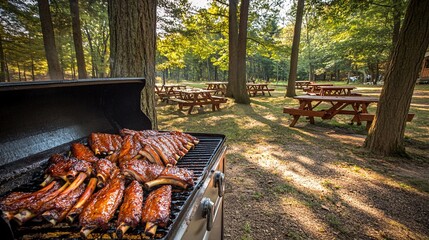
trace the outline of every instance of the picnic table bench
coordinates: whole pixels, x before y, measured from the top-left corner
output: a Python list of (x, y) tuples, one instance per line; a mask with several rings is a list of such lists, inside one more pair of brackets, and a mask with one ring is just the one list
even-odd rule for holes
[[(299, 108), (293, 108), (285, 107), (283, 110), (284, 113), (287, 113), (293, 116), (293, 119), (290, 125), (292, 127), (294, 126), (302, 115), (308, 117), (311, 124), (314, 124), (314, 117), (319, 117), (323, 119), (332, 119), (335, 115), (340, 114), (345, 114), (354, 116), (351, 123), (356, 122), (360, 126), (362, 121), (366, 121), (369, 122), (367, 118), (363, 114), (368, 114), (367, 107), (372, 103), (377, 103), (379, 98), (369, 97), (345, 96), (317, 96), (305, 95), (293, 97), (299, 101)], [(316, 110), (315, 108), (319, 106), (323, 102), (328, 103), (331, 105), (329, 109)], [(344, 109), (349, 106), (351, 106), (351, 110)]]
[(320, 86), (320, 89), (317, 95), (324, 96), (340, 95), (347, 96), (357, 96), (361, 94), (353, 93), (352, 94), (352, 90), (356, 89), (356, 87), (350, 86)]
[(260, 93), (265, 96), (265, 92), (267, 92), (271, 97), (271, 93), (269, 92), (276, 90), (272, 88), (268, 88), (268, 83), (247, 83), (246, 85), (249, 96), (255, 96), (259, 93)]
[(177, 103), (181, 112), (185, 106), (189, 106), (188, 113), (190, 115), (195, 106), (203, 107), (203, 105), (212, 105), (212, 111), (220, 110), (220, 103), (226, 103), (227, 99), (223, 97), (211, 95), (216, 91), (215, 90), (195, 89), (187, 89), (185, 90), (181, 90), (177, 91), (179, 94), (177, 98), (169, 99), (172, 101)]
[(329, 86), (333, 86), (333, 84), (324, 84), (310, 83), (307, 87), (303, 88), (303, 91), (307, 92), (307, 94), (311, 94), (316, 95), (316, 93), (320, 92), (320, 87)]

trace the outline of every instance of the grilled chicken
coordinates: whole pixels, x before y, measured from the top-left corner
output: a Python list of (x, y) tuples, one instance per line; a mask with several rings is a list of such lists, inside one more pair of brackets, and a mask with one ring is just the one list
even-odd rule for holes
[(95, 163), (94, 164), (95, 168), (96, 176), (98, 180), (97, 186), (101, 188), (101, 186), (102, 188), (105, 184), (110, 178), (113, 172), (118, 170), (118, 168), (115, 164), (108, 160), (104, 159), (101, 159)]
[(112, 134), (100, 133), (92, 133), (90, 136), (89, 140), (89, 144), (91, 148), (96, 155), (105, 154), (103, 155), (110, 154), (111, 154), (117, 151), (119, 151), (122, 145), (122, 140), (121, 136)]
[(151, 236), (155, 235), (157, 226), (165, 227), (168, 223), (170, 214), (170, 210), (172, 189), (171, 185), (165, 185), (151, 192), (147, 198), (144, 205), (142, 215), (142, 223), (146, 223), (145, 233)]
[(143, 201), (143, 190), (141, 186), (138, 182), (134, 180), (126, 189), (124, 193), (124, 197), (123, 202), (120, 208), (119, 214), (116, 226), (118, 227), (116, 232), (118, 237), (122, 238), (125, 233), (130, 227), (135, 228), (140, 222), (142, 213)]
[(173, 185), (185, 189), (189, 187), (194, 185), (193, 178), (194, 175), (192, 171), (189, 170), (184, 168), (172, 167), (166, 167), (159, 175), (155, 180), (150, 181), (146, 182), (144, 186), (145, 186), (146, 189), (150, 189), (156, 186), (161, 185)]
[(78, 159), (81, 160), (87, 161), (93, 163), (99, 160), (91, 150), (90, 148), (80, 143), (73, 143), (71, 147), (71, 151), (73, 156)]
[(113, 217), (116, 210), (120, 204), (122, 200), (123, 195), (125, 186), (125, 178), (121, 175), (117, 173), (114, 173), (111, 179), (105, 187), (93, 195), (85, 208), (79, 218), (81, 228), (81, 236), (85, 238), (94, 230), (97, 228), (108, 229), (108, 223)]
[(87, 176), (85, 173), (80, 173), (76, 178), (71, 184), (66, 183), (60, 188), (54, 192), (50, 193), (51, 194), (46, 194), (41, 198), (36, 201), (32, 201), (27, 204), (14, 216), (14, 220), (20, 225), (35, 217), (44, 212), (55, 208), (57, 202), (60, 202), (64, 200), (64, 198), (68, 198), (68, 195), (80, 186), (83, 182)]
[(48, 195), (57, 190), (61, 187), (60, 183), (54, 181), (49, 184), (43, 188), (33, 193), (15, 192), (12, 193), (0, 200), (0, 208), (3, 213), (3, 218), (7, 220), (11, 220), (16, 213), (27, 205), (32, 202), (36, 202), (40, 199), (47, 195)]
[(81, 185), (69, 193), (52, 199), (46, 208), (51, 210), (46, 211), (41, 216), (54, 225), (58, 224), (57, 223), (63, 221), (69, 211), (78, 200), (78, 199), (83, 193), (85, 189), (85, 184), (81, 184)]
[(76, 176), (81, 172), (86, 173), (89, 177), (92, 172), (92, 164), (86, 161), (79, 160), (75, 158), (68, 158), (62, 155), (54, 154), (49, 160), (49, 166), (45, 172), (46, 180), (40, 185), (44, 186), (51, 181), (56, 178), (60, 178), (66, 181), (66, 182), (73, 181)]
[(83, 193), (72, 208), (66, 214), (67, 221), (70, 223), (73, 223), (75, 218), (81, 213), (85, 205), (88, 201), (92, 195), (96, 188), (97, 180), (96, 178), (91, 178), (84, 192)]
[(135, 179), (141, 183), (145, 183), (152, 180), (156, 179), (163, 170), (165, 168), (159, 165), (149, 163), (145, 160), (135, 159), (133, 160), (127, 161), (122, 164), (121, 169), (122, 173), (129, 178)]

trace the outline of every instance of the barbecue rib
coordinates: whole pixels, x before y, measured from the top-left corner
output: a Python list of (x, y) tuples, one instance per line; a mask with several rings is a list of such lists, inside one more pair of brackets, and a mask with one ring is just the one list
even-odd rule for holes
[(85, 238), (94, 230), (99, 227), (105, 230), (108, 228), (108, 223), (113, 217), (116, 210), (121, 203), (125, 186), (125, 178), (121, 175), (117, 173), (114, 173), (113, 176), (106, 186), (95, 194), (93, 196), (83, 211), (79, 218), (80, 222), (80, 226), (82, 226), (81, 232), (81, 236)]
[(74, 222), (74, 220), (82, 211), (89, 198), (90, 198), (95, 190), (97, 182), (97, 178), (91, 178), (84, 192), (80, 197), (76, 203), (70, 210), (67, 214), (66, 219), (67, 217), (67, 220), (70, 224)]
[(155, 164), (151, 164), (146, 161), (146, 160), (135, 159), (133, 160), (127, 161), (122, 164), (121, 169), (122, 173), (129, 178), (133, 178), (141, 183), (145, 183), (152, 180), (156, 179), (159, 175), (163, 171), (164, 167)]
[(47, 194), (41, 198), (36, 201), (33, 201), (28, 204), (18, 213), (14, 216), (14, 220), (20, 225), (35, 217), (44, 212), (55, 208), (56, 202), (60, 202), (81, 185), (87, 176), (85, 173), (79, 173), (75, 180), (70, 184), (66, 183), (60, 188), (51, 194)]
[(101, 159), (95, 163), (94, 164), (95, 168), (96, 176), (98, 180), (97, 186), (101, 189), (110, 178), (113, 172), (118, 170), (118, 168), (115, 164), (108, 160), (104, 159)]
[(90, 176), (92, 172), (92, 167), (91, 163), (73, 158), (67, 158), (62, 155), (54, 154), (49, 160), (49, 166), (45, 172), (46, 177), (45, 181), (40, 185), (44, 186), (51, 181), (56, 178), (60, 178), (68, 182), (73, 181), (77, 174), (81, 172), (88, 174), (86, 176)]
[(3, 218), (7, 220), (11, 220), (16, 213), (21, 209), (31, 202), (37, 201), (44, 196), (53, 192), (59, 189), (61, 185), (58, 182), (54, 181), (49, 184), (43, 188), (35, 192), (30, 193), (18, 192), (13, 192), (7, 196), (0, 200), (0, 208), (3, 212)]
[(73, 206), (77, 201), (80, 196), (81, 196), (85, 189), (85, 184), (81, 184), (80, 186), (72, 191), (68, 194), (60, 197), (57, 197), (50, 201), (53, 205), (46, 208), (52, 208), (42, 214), (42, 217), (54, 225), (55, 225), (63, 220), (68, 212)]
[(127, 161), (135, 158), (139, 158), (140, 156), (139, 151), (141, 151), (142, 147), (139, 141), (135, 141), (134, 136), (130, 135), (126, 135), (124, 138), (124, 139), (119, 155), (119, 161), (124, 162), (122, 161)]
[(184, 168), (172, 167), (166, 167), (159, 175), (155, 180), (149, 181), (144, 184), (144, 185), (146, 189), (150, 189), (156, 186), (161, 185), (172, 185), (180, 187), (184, 189), (194, 185), (193, 178), (194, 175), (192, 171), (189, 170)]
[(142, 212), (142, 223), (146, 223), (145, 233), (151, 236), (155, 235), (157, 227), (158, 226), (164, 227), (168, 224), (170, 212), (171, 199), (172, 187), (169, 185), (165, 185), (151, 192), (147, 198)]
[(93, 163), (97, 161), (98, 161), (98, 159), (91, 150), (90, 148), (80, 143), (73, 143), (71, 147), (71, 151), (73, 156), (78, 159), (81, 160), (87, 161)]
[(89, 140), (89, 144), (91, 148), (96, 155), (105, 154), (111, 154), (115, 152), (120, 150), (122, 144), (122, 140), (121, 136), (112, 134), (100, 133), (92, 133), (90, 136)]
[(143, 201), (143, 190), (139, 183), (134, 180), (126, 189), (124, 193), (124, 197), (123, 202), (120, 209), (116, 226), (118, 227), (116, 232), (118, 237), (122, 238), (125, 233), (130, 227), (135, 228), (140, 222), (142, 213)]

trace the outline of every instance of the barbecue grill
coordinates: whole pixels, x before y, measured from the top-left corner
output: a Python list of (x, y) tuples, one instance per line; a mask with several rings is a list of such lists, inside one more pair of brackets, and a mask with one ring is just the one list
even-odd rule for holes
[[(78, 142), (86, 143), (88, 135), (93, 132), (117, 133), (123, 128), (138, 130), (151, 129), (151, 121), (140, 111), (140, 95), (145, 83), (145, 79), (135, 78), (125, 79), (96, 79), (73, 81), (60, 81), (17, 83), (3, 83), (0, 87), (0, 197), (12, 191), (36, 191), (43, 180), (43, 172), (51, 155), (55, 153), (65, 154), (69, 151), (71, 143)], [(190, 189), (183, 191), (175, 191), (172, 196), (170, 223), (164, 228), (159, 227), (154, 239), (223, 239), (223, 198), (224, 190), (225, 136), (219, 134), (189, 133), (200, 139), (200, 143), (178, 162), (177, 166), (193, 170), (195, 185)], [(79, 224), (60, 223), (54, 226), (37, 219), (20, 226), (0, 219), (0, 230), (3, 239), (79, 239)], [(115, 238), (115, 219), (111, 219), (112, 228), (106, 231), (95, 230), (89, 238)], [(124, 235), (124, 239), (148, 239), (144, 234), (144, 226), (140, 226)]]

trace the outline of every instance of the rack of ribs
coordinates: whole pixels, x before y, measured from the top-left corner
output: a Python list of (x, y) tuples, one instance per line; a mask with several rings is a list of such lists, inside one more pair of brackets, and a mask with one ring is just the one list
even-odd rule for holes
[(80, 143), (73, 143), (71, 147), (71, 151), (73, 156), (78, 159), (81, 160), (87, 161), (93, 163), (97, 161), (98, 161), (98, 159), (95, 155), (90, 148)]
[(89, 138), (89, 144), (93, 152), (97, 155), (108, 155), (120, 150), (120, 149), (122, 145), (122, 137), (118, 135), (113, 134), (99, 133), (92, 133)]
[(108, 223), (113, 217), (116, 210), (120, 204), (122, 200), (123, 195), (125, 186), (125, 178), (117, 172), (113, 174), (111, 179), (106, 186), (92, 196), (90, 200), (84, 209), (79, 217), (80, 226), (83, 226), (80, 233), (82, 238), (86, 238), (91, 232), (97, 228), (101, 228), (105, 231), (108, 227)]
[(59, 189), (62, 186), (57, 181), (53, 181), (41, 189), (35, 192), (13, 192), (0, 200), (0, 208), (3, 213), (3, 217), (5, 220), (9, 220), (13, 219), (14, 215), (23, 208), (31, 202), (36, 202), (43, 198), (44, 196), (52, 193)]
[(76, 176), (81, 172), (86, 173), (89, 177), (92, 172), (92, 165), (90, 162), (79, 160), (75, 158), (68, 158), (59, 154), (55, 154), (50, 157), (49, 161), (49, 165), (45, 172), (45, 180), (39, 185), (44, 186), (53, 180), (57, 178), (62, 179), (67, 182), (73, 181)]
[(185, 189), (189, 187), (194, 185), (193, 178), (194, 175), (193, 172), (187, 169), (183, 168), (179, 168), (174, 166), (175, 167), (165, 167), (164, 169), (159, 175), (156, 179), (146, 182), (144, 185), (146, 189), (151, 189), (159, 185), (172, 185), (177, 186), (183, 189)]
[(113, 163), (109, 160), (105, 159), (100, 159), (100, 160), (94, 163), (95, 173), (96, 171), (96, 176), (98, 180), (97, 186), (100, 188), (102, 188), (111, 177), (112, 173), (120, 169)]
[(165, 167), (158, 165), (149, 163), (148, 161), (139, 159), (135, 159), (133, 160), (127, 161), (121, 166), (121, 170), (124, 175), (129, 178), (136, 180), (144, 185), (146, 189), (150, 189), (156, 186), (161, 185), (173, 185), (183, 189), (187, 188), (194, 185), (193, 178), (194, 175), (193, 172), (184, 168), (172, 167)]
[[(54, 192), (45, 195), (41, 198), (36, 201), (32, 201), (27, 204), (15, 215), (13, 219), (20, 225), (37, 216), (45, 212), (56, 208), (56, 204), (64, 201), (72, 201), (72, 199), (80, 196), (85, 188), (79, 188), (83, 183), (87, 175), (84, 173), (80, 173), (71, 184), (66, 183), (60, 188)], [(66, 208), (68, 206), (63, 206)]]
[(143, 190), (141, 186), (138, 182), (134, 180), (129, 185), (126, 189), (124, 193), (124, 197), (123, 202), (120, 208), (117, 223), (116, 222), (117, 229), (116, 233), (119, 238), (122, 238), (125, 233), (130, 227), (135, 228), (140, 222), (142, 213), (143, 201)]
[(82, 212), (85, 205), (88, 201), (92, 195), (96, 188), (97, 180), (97, 178), (91, 178), (85, 190), (76, 203), (66, 214), (66, 218), (67, 220), (70, 224), (74, 222), (75, 218)]
[(158, 226), (164, 227), (168, 224), (170, 213), (171, 200), (172, 188), (170, 185), (165, 185), (151, 192), (148, 196), (145, 202), (142, 213), (142, 223), (146, 223), (145, 229), (145, 233), (150, 236), (154, 236), (156, 232)]

